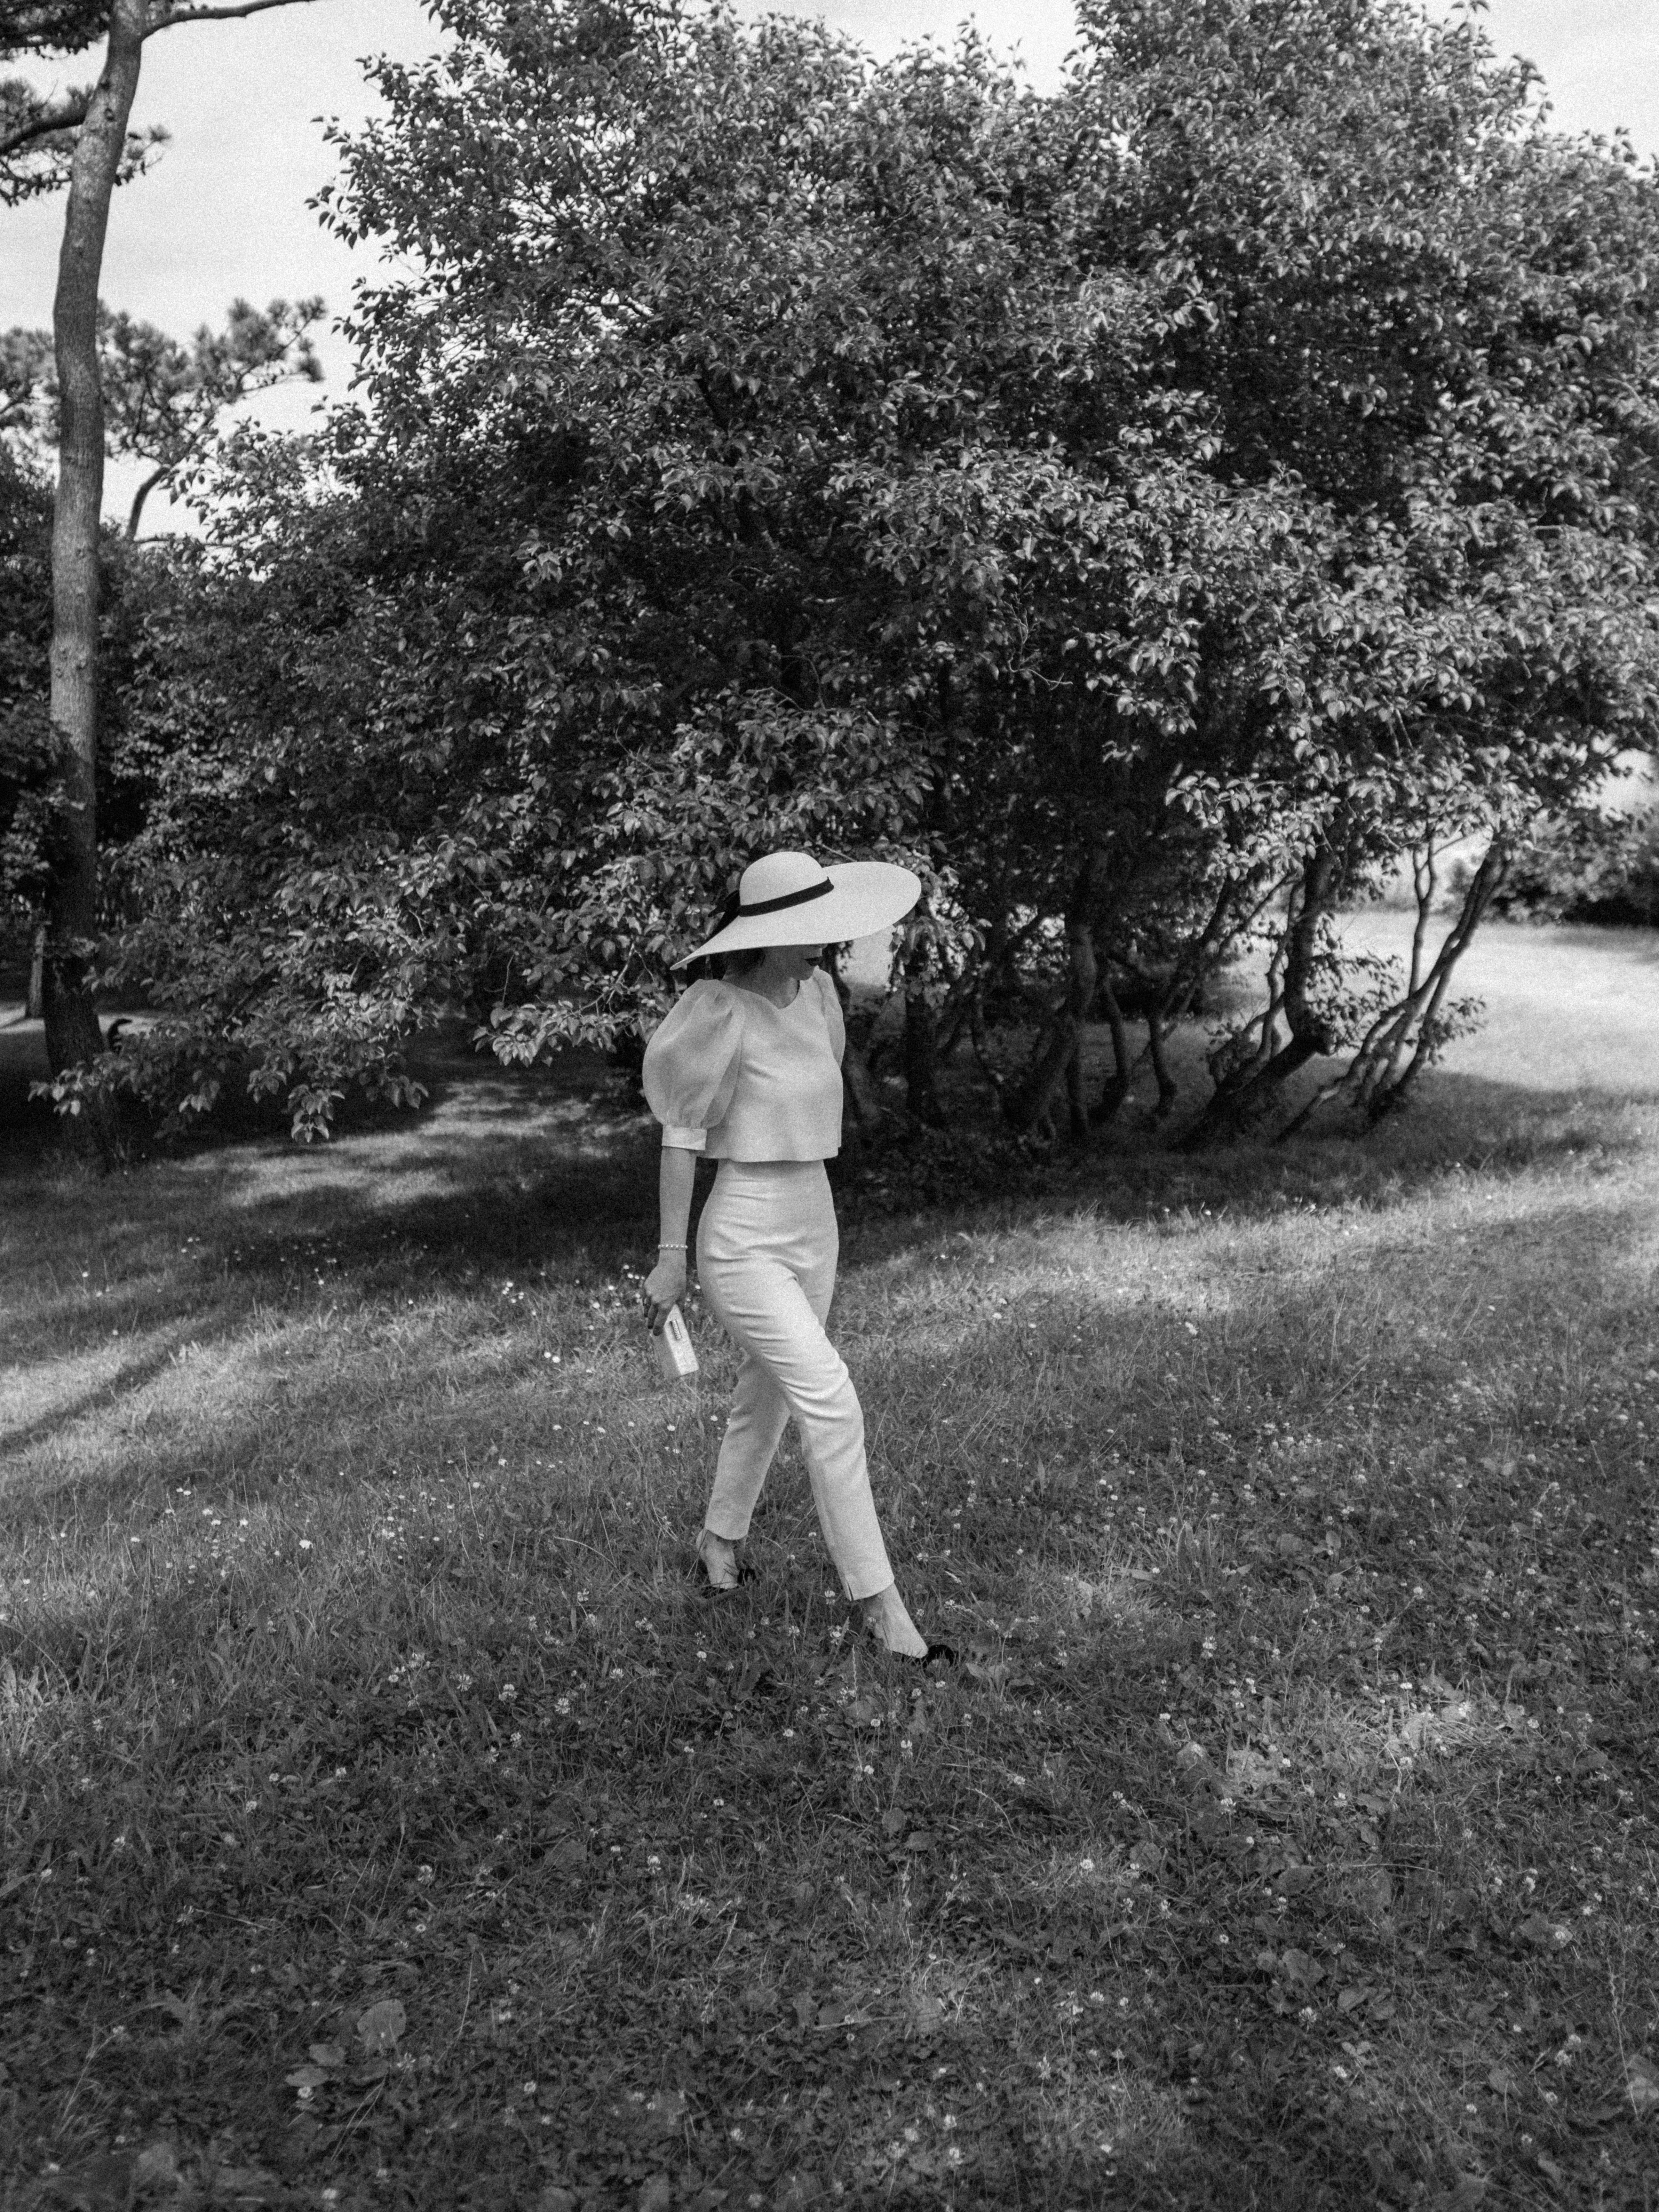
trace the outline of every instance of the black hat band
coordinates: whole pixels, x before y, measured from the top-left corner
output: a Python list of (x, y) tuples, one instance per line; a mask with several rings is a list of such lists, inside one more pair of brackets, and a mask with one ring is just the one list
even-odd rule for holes
[(799, 906), (830, 894), (835, 886), (827, 878), (819, 884), (795, 892), (751, 904), (739, 902), (734, 920), (765, 915)]

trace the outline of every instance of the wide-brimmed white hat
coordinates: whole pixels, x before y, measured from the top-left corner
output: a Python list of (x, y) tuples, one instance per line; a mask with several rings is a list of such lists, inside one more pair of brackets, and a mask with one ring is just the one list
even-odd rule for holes
[(698, 957), (771, 946), (847, 941), (888, 929), (910, 910), (921, 894), (920, 878), (904, 867), (884, 862), (848, 862), (826, 869), (805, 852), (781, 851), (764, 855), (744, 869), (735, 897), (715, 934), (672, 963), (678, 968)]

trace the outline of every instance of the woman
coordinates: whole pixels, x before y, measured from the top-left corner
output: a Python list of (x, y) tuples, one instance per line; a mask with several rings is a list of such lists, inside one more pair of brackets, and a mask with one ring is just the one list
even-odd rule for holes
[(851, 863), (827, 871), (805, 854), (780, 851), (748, 866), (720, 930), (681, 961), (720, 957), (724, 976), (693, 983), (651, 1038), (643, 1063), (645, 1096), (664, 1127), (659, 1185), (661, 1243), (642, 1298), (653, 1334), (685, 1291), (687, 1226), (698, 1155), (720, 1162), (696, 1239), (700, 1283), (716, 1316), (741, 1350), (738, 1382), (697, 1548), (710, 1586), (725, 1591), (749, 1577), (737, 1553), (787, 1421), (795, 1417), (825, 1542), (848, 1593), (876, 1638), (893, 1653), (920, 1662), (949, 1655), (921, 1636), (898, 1593), (871, 1495), (860, 1406), (847, 1369), (823, 1332), (835, 1282), (839, 1237), (823, 1161), (840, 1149), (844, 1030), (835, 986), (818, 964), (825, 945), (891, 927), (915, 904), (921, 886), (911, 872), (883, 863)]

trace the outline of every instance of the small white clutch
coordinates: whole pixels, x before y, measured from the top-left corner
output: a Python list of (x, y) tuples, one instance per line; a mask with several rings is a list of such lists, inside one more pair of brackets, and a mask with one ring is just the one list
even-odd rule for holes
[(662, 1328), (653, 1340), (658, 1364), (665, 1379), (672, 1382), (690, 1377), (698, 1372), (699, 1364), (694, 1346), (678, 1304), (668, 1311)]

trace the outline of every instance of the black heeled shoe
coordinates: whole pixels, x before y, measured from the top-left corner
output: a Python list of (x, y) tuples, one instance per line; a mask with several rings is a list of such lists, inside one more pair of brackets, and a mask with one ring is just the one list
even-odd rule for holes
[(943, 1641), (930, 1641), (924, 1654), (916, 1655), (898, 1651), (872, 1637), (876, 1648), (888, 1656), (908, 1667), (923, 1670), (935, 1664), (953, 1666), (958, 1663), (959, 1655), (954, 1646)]
[(716, 1583), (709, 1571), (708, 1560), (700, 1539), (696, 1547), (696, 1557), (702, 1571), (702, 1587), (707, 1594), (715, 1596), (727, 1596), (741, 1588), (755, 1584), (759, 1579), (757, 1571), (746, 1562), (733, 1559), (734, 1580), (730, 1583)]

